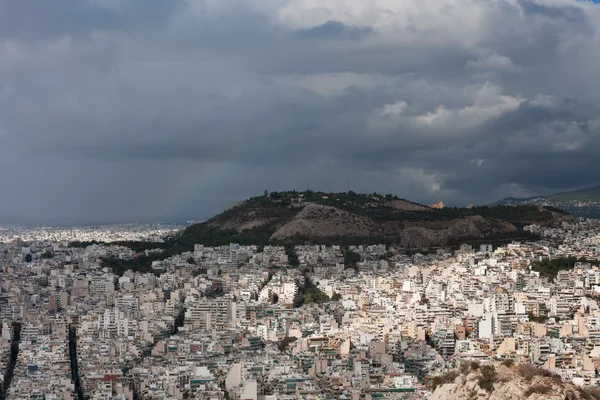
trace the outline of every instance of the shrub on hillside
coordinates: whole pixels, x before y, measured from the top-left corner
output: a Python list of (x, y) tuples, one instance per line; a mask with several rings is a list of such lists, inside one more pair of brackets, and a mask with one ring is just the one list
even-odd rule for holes
[(557, 382), (561, 382), (562, 380), (558, 375), (552, 372), (545, 369), (539, 368), (531, 364), (520, 364), (518, 368), (520, 374), (526, 381), (530, 382), (533, 378), (533, 377), (538, 376), (547, 377)]
[(435, 390), (437, 387), (447, 383), (453, 383), (455, 380), (459, 375), (458, 371), (451, 371), (444, 373), (444, 374), (433, 377), (432, 382), (432, 390)]
[(464, 362), (460, 364), (460, 373), (463, 375), (468, 375), (468, 374), (470, 371), (470, 363)]
[(539, 385), (534, 385), (529, 387), (525, 392), (523, 396), (526, 398), (533, 394), (548, 394), (552, 392), (552, 391), (551, 387), (545, 385), (537, 384)]
[(494, 365), (485, 365), (480, 368), (481, 376), (478, 381), (479, 387), (489, 392), (493, 392), (493, 387), (497, 380), (497, 374)]
[(514, 366), (514, 360), (512, 359), (507, 359), (502, 361), (502, 365), (506, 367), (510, 368)]
[(600, 400), (600, 389), (588, 387), (586, 388), (578, 388), (578, 391), (582, 400)]

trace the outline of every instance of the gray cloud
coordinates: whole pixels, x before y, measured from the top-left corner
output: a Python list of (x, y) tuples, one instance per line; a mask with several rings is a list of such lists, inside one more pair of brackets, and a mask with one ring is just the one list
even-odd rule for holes
[(178, 0), (129, 0), (124, 2), (88, 0), (59, 0), (51, 2), (31, 0), (5, 0), (0, 5), (0, 37), (30, 41), (47, 41), (63, 35), (70, 35), (74, 37), (91, 39), (91, 35), (96, 32), (113, 31), (117, 30), (130, 33), (140, 29), (152, 30), (168, 22), (178, 9), (183, 6), (182, 1)]
[(466, 0), (436, 3), (426, 11), (418, 0), (367, 2), (335, 0), (314, 9), (307, 0), (267, 1), (153, 0), (151, 8), (146, 0), (33, 2), (21, 0), (0, 2), (0, 180), (4, 188), (0, 203), (0, 220), (44, 221), (85, 220), (146, 220), (207, 217), (239, 199), (266, 190), (302, 189), (380, 191), (423, 202), (443, 201), (450, 204), (485, 203), (506, 196), (540, 194), (599, 184), (595, 156), (600, 148), (600, 82), (596, 78), (600, 57), (600, 5), (566, 0)]
[(315, 39), (332, 39), (355, 40), (359, 40), (371, 33), (371, 29), (365, 28), (360, 28), (355, 26), (349, 27), (338, 21), (328, 21), (320, 25), (307, 29), (302, 29), (297, 32), (297, 34), (300, 38)]

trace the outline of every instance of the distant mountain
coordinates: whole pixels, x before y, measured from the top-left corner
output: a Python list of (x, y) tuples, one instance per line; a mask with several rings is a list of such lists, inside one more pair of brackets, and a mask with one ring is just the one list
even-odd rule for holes
[(580, 190), (555, 194), (547, 197), (555, 201), (560, 201), (564, 202), (569, 201), (594, 202), (600, 203), (600, 187), (595, 187), (591, 188), (583, 189)]
[(600, 186), (568, 192), (563, 192), (547, 196), (541, 196), (526, 198), (516, 198), (512, 197), (506, 198), (492, 204), (491, 206), (502, 205), (534, 205), (544, 207), (548, 207), (560, 209), (565, 211), (576, 217), (591, 218), (600, 218)]

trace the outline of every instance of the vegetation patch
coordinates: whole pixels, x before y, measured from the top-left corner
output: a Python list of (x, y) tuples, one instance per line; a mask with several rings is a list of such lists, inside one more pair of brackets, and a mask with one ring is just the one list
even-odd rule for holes
[(563, 257), (551, 260), (549, 259), (545, 259), (541, 261), (535, 262), (532, 266), (533, 271), (539, 272), (541, 276), (546, 277), (550, 279), (555, 279), (559, 271), (566, 270), (572, 270), (577, 262), (591, 262), (584, 258), (579, 258), (572, 256), (570, 257)]
[(529, 382), (536, 376), (546, 377), (551, 379), (557, 382), (561, 382), (562, 378), (558, 375), (550, 371), (545, 369), (539, 368), (531, 364), (520, 364), (518, 367), (519, 374), (528, 382)]
[(454, 383), (454, 382), (459, 375), (459, 371), (450, 371), (441, 375), (435, 376), (433, 377), (431, 382), (432, 388), (432, 390), (434, 390), (439, 386), (449, 383)]
[(586, 387), (588, 388), (579, 388), (577, 389), (582, 400), (600, 400), (600, 389), (596, 388)]
[(305, 272), (304, 277), (304, 282), (298, 285), (299, 289), (294, 300), (294, 307), (300, 307), (305, 304), (315, 303), (318, 304), (323, 304), (329, 302), (330, 300), (329, 296), (319, 289), (309, 277)]
[(288, 349), (289, 345), (297, 340), (297, 338), (295, 337), (285, 336), (278, 344), (278, 348), (280, 352), (284, 352)]
[(341, 301), (343, 299), (342, 295), (336, 292), (334, 292), (330, 300), (333, 301)]
[(347, 248), (344, 252), (344, 264), (346, 268), (357, 268), (357, 264), (361, 261), (361, 255), (357, 253), (348, 249)]
[(514, 360), (512, 359), (506, 359), (502, 361), (502, 365), (506, 367), (511, 368), (514, 366)]
[(548, 316), (544, 315), (535, 316), (534, 314), (530, 313), (528, 313), (528, 315), (529, 321), (539, 323), (544, 323), (548, 320)]
[(493, 365), (485, 365), (480, 368), (481, 375), (479, 379), (478, 378), (478, 383), (479, 387), (489, 392), (492, 392), (494, 385), (497, 381), (497, 373)]
[(548, 394), (552, 392), (552, 388), (546, 385), (545, 385), (537, 384), (539, 385), (534, 385), (529, 387), (525, 392), (523, 395), (526, 398), (533, 394)]

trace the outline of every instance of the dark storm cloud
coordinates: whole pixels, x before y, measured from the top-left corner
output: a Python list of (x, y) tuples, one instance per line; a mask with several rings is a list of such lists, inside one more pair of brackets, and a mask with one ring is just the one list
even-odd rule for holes
[(450, 204), (487, 203), (504, 196), (546, 193), (600, 183), (595, 159), (600, 146), (600, 85), (595, 68), (600, 64), (600, 6), (565, 0), (524, 1), (516, 0), (437, 2), (426, 11), (418, 0), (366, 2), (335, 0), (314, 8), (305, 0), (152, 1), (130, 0), (34, 2), (23, 0), (0, 2), (0, 175), (6, 195), (0, 199), (0, 217), (28, 220), (151, 220), (169, 218), (203, 218), (243, 197), (269, 190), (298, 189), (345, 190), (389, 192), (421, 202), (443, 201)]

